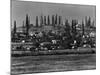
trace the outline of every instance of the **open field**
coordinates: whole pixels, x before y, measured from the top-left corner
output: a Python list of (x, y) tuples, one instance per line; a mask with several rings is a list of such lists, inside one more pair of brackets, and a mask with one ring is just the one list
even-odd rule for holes
[(62, 71), (68, 71), (81, 70), (85, 70), (96, 69), (96, 54), (72, 54), (66, 55), (67, 54), (63, 55), (49, 55), (33, 56), (17, 57), (12, 57), (11, 60), (11, 74), (19, 74), (34, 73), (47, 72)]

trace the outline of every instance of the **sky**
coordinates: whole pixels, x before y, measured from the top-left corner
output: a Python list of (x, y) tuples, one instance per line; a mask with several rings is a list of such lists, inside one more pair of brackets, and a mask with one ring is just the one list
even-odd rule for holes
[(96, 12), (95, 14), (96, 10), (96, 7), (91, 5), (82, 5), (68, 4), (52, 3), (41, 2), (27, 1), (22, 1), (12, 0), (11, 3), (11, 23), (12, 27), (14, 24), (14, 20), (16, 20), (16, 23), (17, 27), (18, 27), (23, 25), (23, 21), (25, 21), (26, 14), (28, 14), (30, 17), (30, 22), (31, 24), (35, 24), (36, 15), (37, 16), (41, 16), (41, 15), (45, 16), (50, 15), (50, 19), (52, 15), (56, 15), (57, 14), (61, 16), (62, 16), (63, 22), (66, 18), (67, 20), (68, 18), (69, 22), (73, 19), (78, 19), (79, 23), (83, 22), (81, 21), (85, 19), (85, 16), (90, 16), (92, 20), (95, 20), (96, 14), (95, 16)]

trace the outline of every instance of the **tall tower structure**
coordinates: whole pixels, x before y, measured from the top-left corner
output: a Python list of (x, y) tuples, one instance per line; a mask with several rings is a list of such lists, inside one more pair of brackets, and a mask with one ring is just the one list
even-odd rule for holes
[(91, 18), (90, 15), (87, 23), (87, 26), (90, 27), (91, 25)]
[(48, 25), (50, 25), (50, 19), (48, 14)]
[(61, 23), (61, 16), (59, 16), (59, 26)]
[(87, 26), (87, 16), (85, 16), (85, 26)]
[(65, 21), (65, 29), (67, 37), (69, 37), (71, 35), (70, 32), (70, 26), (67, 18)]
[(14, 29), (13, 30), (15, 35), (16, 31), (16, 21), (14, 21)]
[(84, 35), (84, 23), (82, 19), (82, 35)]
[(56, 13), (55, 20), (55, 24), (57, 24), (57, 15)]
[(76, 20), (72, 20), (72, 30), (73, 38), (75, 38), (77, 34), (76, 27), (78, 21)]
[(43, 16), (41, 14), (40, 19), (40, 26), (44, 25), (43, 24)]
[(26, 33), (28, 36), (29, 26), (29, 18), (27, 13), (26, 15)]
[(55, 21), (54, 16), (55, 15), (52, 15), (52, 25), (55, 25), (54, 19)]
[(46, 26), (46, 16), (44, 16), (44, 23)]
[(36, 16), (36, 27), (38, 27), (38, 16)]
[(24, 27), (24, 20), (23, 22), (23, 27), (22, 25), (23, 33), (25, 32)]

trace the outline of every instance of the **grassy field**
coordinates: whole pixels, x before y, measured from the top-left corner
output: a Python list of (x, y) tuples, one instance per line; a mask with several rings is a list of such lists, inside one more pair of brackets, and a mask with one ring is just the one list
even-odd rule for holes
[(96, 55), (94, 54), (70, 54), (68, 55), (51, 55), (37, 56), (33, 56), (17, 57), (12, 57), (11, 60), (11, 74), (25, 74), (29, 73), (27, 74), (34, 73), (47, 72), (62, 71), (67, 71), (82, 70), (86, 70), (95, 69), (96, 67)]

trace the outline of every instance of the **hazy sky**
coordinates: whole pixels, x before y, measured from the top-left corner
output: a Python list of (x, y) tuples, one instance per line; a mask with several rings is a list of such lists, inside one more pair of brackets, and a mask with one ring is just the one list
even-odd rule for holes
[(22, 26), (23, 21), (25, 21), (25, 17), (27, 13), (30, 17), (30, 23), (35, 24), (35, 22), (36, 16), (45, 15), (50, 15), (50, 19), (51, 17), (51, 15), (55, 15), (57, 12), (57, 14), (62, 16), (64, 20), (66, 18), (70, 20), (73, 19), (78, 19), (80, 23), (81, 21), (81, 20), (85, 18), (85, 16), (89, 16), (93, 19), (92, 20), (94, 19), (95, 21), (95, 6), (85, 5), (80, 5), (64, 4), (48, 3), (39, 2), (35, 2), (29, 1), (31, 2), (27, 1), (12, 1), (11, 4), (11, 14), (12, 22), (11, 20), (12, 26), (15, 19), (16, 20), (17, 26)]

